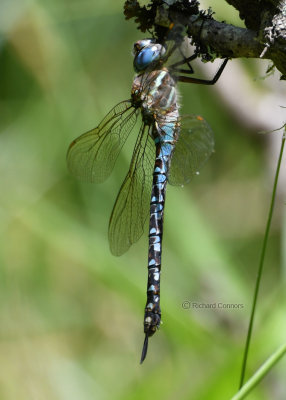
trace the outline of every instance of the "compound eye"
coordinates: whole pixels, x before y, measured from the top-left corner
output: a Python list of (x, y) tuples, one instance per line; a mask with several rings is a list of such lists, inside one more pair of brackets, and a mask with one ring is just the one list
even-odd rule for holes
[(136, 60), (136, 66), (137, 66), (139, 71), (141, 71), (147, 68), (151, 63), (154, 59), (154, 53), (151, 48), (146, 48), (142, 50), (141, 50), (137, 56), (135, 60)]
[(134, 62), (134, 68), (136, 72), (144, 71), (147, 67), (161, 59), (165, 52), (165, 48), (162, 45), (158, 44), (148, 44), (150, 45), (144, 47), (135, 55)]

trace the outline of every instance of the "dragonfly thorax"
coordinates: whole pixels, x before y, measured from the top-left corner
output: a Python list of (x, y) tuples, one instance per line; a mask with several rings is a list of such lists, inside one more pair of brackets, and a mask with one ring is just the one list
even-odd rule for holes
[(134, 78), (131, 93), (133, 105), (137, 108), (140, 107), (143, 120), (147, 125), (151, 125), (156, 121), (160, 123), (170, 119), (175, 120), (179, 117), (179, 113), (178, 96), (175, 81), (166, 68), (159, 69), (139, 74)]

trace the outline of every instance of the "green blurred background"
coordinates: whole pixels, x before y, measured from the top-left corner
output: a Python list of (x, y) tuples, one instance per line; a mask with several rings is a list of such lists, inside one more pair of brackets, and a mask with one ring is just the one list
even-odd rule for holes
[[(147, 234), (126, 254), (119, 258), (110, 255), (107, 235), (108, 219), (117, 193), (128, 166), (134, 141), (127, 144), (110, 179), (102, 185), (89, 185), (78, 182), (68, 173), (65, 158), (68, 145), (76, 136), (97, 125), (114, 104), (129, 97), (133, 75), (131, 50), (134, 41), (144, 37), (132, 21), (124, 21), (123, 1), (63, 0), (2, 0), (0, 6), (0, 360), (0, 400), (143, 399), (229, 399), (237, 390), (244, 343), (269, 202), (281, 133), (258, 135), (258, 130), (279, 128), (285, 116), (285, 83), (279, 82), (279, 74), (263, 81), (267, 62), (233, 60), (228, 66), (224, 76), (215, 88), (180, 84), (182, 113), (198, 113), (205, 117), (215, 132), (216, 152), (199, 176), (186, 188), (168, 187), (163, 247), (162, 300), (162, 328), (150, 341), (148, 356), (143, 365), (139, 365), (143, 334), (143, 318), (147, 273)], [(286, 274), (285, 199), (285, 166), (284, 162), (268, 249), (249, 362), (248, 377), (285, 339), (285, 278)], [(286, 361), (282, 360), (248, 398), (253, 399), (286, 399)], [(205, 1), (205, 7), (212, 5), (216, 18), (242, 26), (235, 11), (222, 1)], [(203, 303), (238, 303), (244, 305), (240, 310), (219, 309), (211, 310), (183, 309), (183, 301)]]

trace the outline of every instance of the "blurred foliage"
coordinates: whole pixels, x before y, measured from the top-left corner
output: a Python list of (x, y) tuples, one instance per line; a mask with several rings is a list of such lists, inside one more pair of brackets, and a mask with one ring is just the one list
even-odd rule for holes
[[(107, 236), (108, 218), (131, 156), (132, 142), (127, 144), (112, 176), (105, 184), (94, 186), (80, 183), (68, 174), (65, 161), (66, 150), (72, 139), (84, 131), (96, 126), (113, 105), (129, 96), (133, 74), (131, 48), (139, 33), (133, 23), (124, 21), (122, 1), (35, 0), (2, 0), (0, 6), (0, 183), (0, 400), (61, 399), (147, 399), (228, 399), (237, 390), (244, 342), (273, 178), (266, 162), (268, 139), (246, 129), (241, 118), (234, 118), (215, 88), (180, 85), (183, 112), (203, 114), (215, 131), (217, 152), (194, 182), (184, 189), (168, 187), (163, 247), (162, 302), (163, 326), (151, 341), (147, 359), (141, 367), (139, 361), (143, 337), (143, 318), (147, 273), (147, 234), (124, 256), (115, 259), (109, 252)], [(285, 339), (285, 266), (281, 261), (281, 254), (286, 254), (281, 233), (286, 210), (279, 199), (269, 244), (249, 364), (248, 375)], [(284, 399), (286, 360), (282, 361), (251, 395), (251, 399)], [(184, 301), (210, 303), (242, 303), (242, 310), (202, 310), (181, 308)], [(220, 18), (239, 20), (228, 10), (224, 16), (218, 1), (211, 5), (215, 11), (217, 2)], [(264, 82), (258, 80), (253, 87), (260, 93), (265, 92)]]

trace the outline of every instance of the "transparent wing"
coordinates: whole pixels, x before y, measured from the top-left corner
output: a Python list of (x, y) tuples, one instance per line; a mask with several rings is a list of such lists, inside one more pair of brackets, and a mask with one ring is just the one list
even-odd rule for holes
[(172, 157), (170, 171), (168, 179), (169, 183), (173, 185), (183, 185), (189, 183), (192, 177), (197, 174), (214, 151), (214, 138), (212, 130), (207, 123), (202, 117), (193, 115), (185, 115), (181, 117), (181, 125), (179, 138)]
[(81, 135), (70, 144), (67, 154), (67, 160), (68, 166), (72, 174), (84, 181), (101, 183), (110, 175), (120, 151), (136, 122), (138, 113), (128, 100), (119, 103), (109, 112), (97, 127)]
[(111, 216), (109, 226), (109, 240), (111, 252), (115, 255), (119, 256), (128, 250), (130, 246), (140, 238), (143, 232), (146, 219), (149, 211), (152, 183), (154, 160), (155, 162), (155, 146), (154, 142), (148, 133), (151, 128), (142, 124), (135, 146), (129, 170), (122, 185), (116, 200)]

